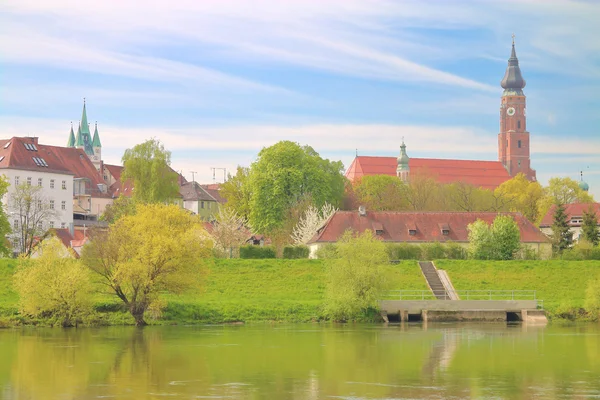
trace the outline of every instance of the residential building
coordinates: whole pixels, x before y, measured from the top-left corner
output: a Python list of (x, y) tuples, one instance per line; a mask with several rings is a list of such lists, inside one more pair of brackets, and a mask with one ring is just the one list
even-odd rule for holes
[(411, 176), (421, 176), (433, 178), (442, 183), (462, 182), (487, 189), (494, 189), (504, 182), (520, 173), (524, 173), (527, 178), (532, 181), (536, 181), (536, 172), (530, 167), (530, 136), (526, 124), (526, 97), (523, 92), (525, 81), (522, 76), (513, 40), (511, 54), (504, 77), (501, 82), (501, 86), (504, 90), (500, 101), (500, 132), (498, 136), (498, 161), (461, 160), (420, 158), (410, 158), (406, 151), (406, 146), (403, 139), (400, 148), (400, 156), (393, 157), (356, 156), (354, 160), (346, 172), (346, 176), (349, 180), (354, 181), (364, 176), (381, 174), (397, 176), (404, 181), (409, 181)]
[[(598, 226), (600, 227), (600, 203), (573, 203), (565, 205), (565, 213), (567, 216), (569, 223), (570, 230), (573, 234), (573, 238), (575, 242), (579, 241), (582, 237), (583, 213), (591, 208), (591, 209), (596, 215), (599, 222)], [(552, 236), (552, 228), (556, 207), (554, 204), (543, 218), (540, 224), (540, 228), (543, 233), (550, 237)]]
[[(491, 224), (500, 213), (486, 212), (379, 212), (367, 211), (362, 207), (357, 211), (338, 211), (325, 222), (308, 244), (311, 257), (315, 257), (316, 251), (324, 244), (337, 242), (348, 229), (360, 234), (369, 229), (384, 242), (395, 243), (407, 243), (411, 244), (455, 242), (464, 247), (468, 246), (468, 225), (479, 219)], [(551, 253), (551, 245), (547, 237), (535, 226), (519, 213), (501, 213), (503, 215), (510, 215), (518, 224), (522, 244), (533, 250), (542, 257), (549, 257)]]
[(184, 208), (200, 216), (204, 221), (211, 221), (218, 212), (219, 202), (207, 191), (211, 189), (204, 189), (203, 186), (196, 182), (185, 182), (180, 187), (180, 191), (183, 201), (183, 208)]

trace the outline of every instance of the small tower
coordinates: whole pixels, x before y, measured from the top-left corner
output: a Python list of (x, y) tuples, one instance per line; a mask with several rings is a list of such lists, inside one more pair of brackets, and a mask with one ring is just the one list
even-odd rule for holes
[(92, 140), (89, 129), (89, 125), (87, 120), (87, 116), (85, 98), (83, 106), (82, 117), (78, 131), (76, 143), (76, 148), (82, 148), (88, 156), (94, 156), (94, 151), (92, 145)]
[(531, 181), (536, 181), (536, 174), (530, 165), (530, 136), (526, 124), (526, 97), (523, 92), (526, 83), (522, 76), (515, 50), (514, 34), (513, 37), (511, 54), (501, 85), (504, 90), (501, 98), (500, 115), (500, 132), (498, 136), (498, 157), (512, 178), (521, 172)]
[(75, 139), (72, 122), (69, 136), (68, 140), (67, 147), (71, 147), (69, 148), (75, 147)]
[(98, 131), (97, 122), (95, 124), (95, 128), (92, 142), (93, 152), (94, 153), (91, 159), (93, 163), (96, 167), (99, 172), (101, 168), (101, 143), (99, 137)]
[(397, 176), (404, 182), (408, 182), (410, 169), (409, 168), (409, 158), (406, 152), (406, 146), (403, 139), (400, 147), (401, 151), (399, 156), (397, 159)]

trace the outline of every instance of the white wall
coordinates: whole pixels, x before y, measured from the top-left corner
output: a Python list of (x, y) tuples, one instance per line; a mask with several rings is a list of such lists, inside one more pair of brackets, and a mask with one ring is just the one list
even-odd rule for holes
[[(42, 179), (42, 198), (49, 203), (54, 199), (54, 208), (57, 216), (52, 220), (55, 228), (71, 228), (73, 223), (73, 175), (46, 172), (43, 170), (38, 171), (32, 170), (3, 169), (0, 173), (6, 176), (10, 185), (6, 194), (2, 199), (2, 203), (5, 208), (10, 225), (13, 226), (15, 218), (11, 213), (9, 201), (11, 193), (14, 193), (16, 185), (16, 177), (19, 177), (19, 184), (27, 183), (29, 177), (31, 179), (31, 186), (38, 186), (38, 179)], [(54, 180), (54, 189), (50, 188), (51, 180)], [(65, 190), (62, 185), (63, 181), (65, 182)], [(48, 225), (45, 229), (50, 228), (50, 220)], [(63, 201), (65, 206), (64, 211), (62, 208)]]

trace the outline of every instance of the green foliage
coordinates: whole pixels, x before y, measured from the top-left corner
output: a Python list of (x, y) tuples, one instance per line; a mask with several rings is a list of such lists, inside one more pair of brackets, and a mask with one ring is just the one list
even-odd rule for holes
[(10, 185), (7, 180), (6, 176), (2, 175), (0, 177), (0, 256), (4, 256), (10, 254), (9, 245), (6, 239), (11, 231), (11, 227), (6, 214), (6, 206), (8, 205), (3, 204), (2, 200), (6, 194)]
[(257, 161), (252, 164), (248, 178), (248, 193), (251, 193), (249, 221), (257, 233), (269, 233), (283, 226), (285, 217), (289, 209), (296, 205), (301, 199), (309, 195), (317, 209), (327, 202), (337, 207), (341, 204), (344, 191), (343, 165), (340, 161), (334, 162), (322, 158), (309, 146), (302, 147), (296, 143), (288, 141), (282, 141), (270, 147), (262, 149), (258, 156)]
[(425, 243), (420, 245), (421, 249), (421, 260), (434, 260), (444, 258), (446, 257), (446, 249), (442, 244), (438, 242), (432, 243)]
[(586, 289), (585, 308), (592, 316), (596, 319), (600, 318), (600, 275), (594, 279), (590, 280)]
[(250, 200), (251, 196), (250, 187), (248, 181), (250, 169), (244, 167), (238, 166), (235, 175), (229, 175), (227, 181), (220, 186), (220, 195), (227, 200), (224, 206), (228, 209), (233, 211), (243, 218), (248, 219), (250, 212)]
[(175, 205), (151, 204), (138, 206), (135, 214), (122, 217), (109, 227), (107, 232), (96, 231), (91, 242), (84, 247), (82, 258), (85, 265), (95, 272), (108, 289), (123, 302), (139, 326), (145, 325), (144, 313), (149, 310), (159, 310), (163, 303), (160, 294), (164, 292), (180, 293), (187, 289), (199, 287), (202, 270), (202, 260), (211, 254), (212, 241), (202, 226), (200, 219)]
[(545, 216), (552, 205), (556, 204), (585, 203), (591, 203), (594, 201), (592, 195), (582, 190), (579, 186), (578, 182), (568, 177), (562, 178), (555, 177), (550, 179), (548, 186), (544, 188), (544, 196), (539, 202), (539, 206), (540, 210), (538, 215), (540, 220)]
[(598, 227), (598, 217), (596, 213), (594, 208), (590, 205), (588, 210), (584, 211), (583, 216), (582, 228), (583, 238), (589, 242), (594, 246), (598, 246), (600, 239), (600, 231)]
[(570, 248), (565, 250), (560, 254), (560, 258), (564, 260), (600, 260), (600, 247), (596, 246), (584, 239), (581, 239), (579, 242)]
[(294, 246), (285, 246), (283, 250), (283, 259), (297, 259), (308, 258), (310, 252), (308, 246), (296, 245)]
[(246, 245), (239, 248), (240, 256), (241, 259), (269, 259), (276, 258), (276, 249), (272, 246), (262, 246), (250, 245)]
[(135, 214), (136, 206), (136, 201), (132, 197), (120, 196), (114, 200), (112, 204), (107, 205), (103, 214), (101, 215), (100, 220), (111, 224), (120, 218), (127, 215), (131, 215)]
[(337, 247), (335, 243), (327, 243), (319, 246), (315, 253), (315, 257), (318, 259), (333, 259), (338, 258), (337, 251)]
[(521, 246), (520, 241), (520, 231), (517, 224), (511, 216), (499, 215), (494, 220), (491, 226), (482, 220), (478, 220), (468, 226), (469, 234), (469, 253), (472, 258), (482, 260), (490, 259), (493, 260), (509, 260), (514, 258)]
[(325, 305), (325, 315), (336, 321), (343, 321), (356, 320), (370, 309), (377, 308), (377, 302), (381, 297), (386, 286), (386, 282), (382, 267), (389, 262), (385, 249), (385, 245), (367, 229), (362, 235), (354, 237), (352, 232), (347, 231), (337, 243), (337, 251), (339, 258), (335, 260), (330, 260), (327, 271), (327, 285)]
[(57, 324), (64, 327), (74, 326), (88, 318), (92, 314), (91, 297), (92, 286), (90, 282), (89, 271), (76, 260), (72, 258), (72, 254), (66, 249), (58, 238), (54, 237), (44, 241), (36, 249), (37, 258), (33, 259), (22, 258), (17, 271), (14, 276), (14, 286), (20, 297), (19, 308), (20, 312), (27, 316), (48, 318), (52, 324)]
[(570, 229), (568, 216), (566, 215), (564, 203), (560, 203), (556, 205), (553, 217), (552, 232), (552, 241), (553, 253), (558, 255), (562, 254), (564, 250), (569, 249), (573, 243), (573, 233)]
[(170, 167), (170, 159), (171, 155), (170, 151), (166, 150), (161, 142), (156, 139), (151, 139), (126, 150), (122, 158), (123, 167), (123, 172), (121, 176), (121, 180), (124, 184), (127, 180), (131, 180), (135, 189), (133, 195), (134, 200), (143, 203), (160, 203), (169, 202), (176, 198), (179, 194), (178, 175)]
[(386, 252), (388, 259), (392, 261), (399, 260), (421, 260), (421, 249), (418, 245), (406, 243), (387, 243), (385, 246)]
[(395, 176), (383, 175), (367, 175), (356, 181), (353, 186), (355, 196), (358, 204), (366, 206), (367, 209), (375, 211), (398, 211), (408, 209), (408, 203), (406, 200), (406, 192), (407, 188), (400, 178)]
[(466, 249), (458, 243), (450, 242), (445, 242), (445, 258), (450, 259), (463, 260), (468, 258), (468, 253)]
[(540, 183), (530, 181), (522, 172), (513, 178), (501, 184), (495, 191), (496, 196), (503, 199), (508, 206), (508, 210), (512, 212), (519, 212), (534, 224), (541, 218), (539, 214), (540, 210), (540, 203), (544, 195), (544, 191)]

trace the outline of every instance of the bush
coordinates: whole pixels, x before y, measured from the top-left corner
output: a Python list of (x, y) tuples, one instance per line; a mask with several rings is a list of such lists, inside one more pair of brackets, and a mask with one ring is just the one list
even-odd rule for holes
[(385, 245), (385, 250), (388, 256), (389, 260), (421, 260), (421, 247), (417, 245), (406, 243), (390, 243)]
[(318, 259), (334, 259), (338, 258), (337, 252), (337, 248), (336, 244), (332, 243), (328, 243), (323, 245), (319, 246), (315, 253), (315, 257)]
[(590, 313), (593, 318), (597, 320), (600, 315), (600, 275), (598, 278), (590, 280), (587, 287), (586, 291), (585, 308), (588, 313)]
[(240, 247), (240, 258), (245, 259), (265, 259), (276, 258), (276, 251), (274, 247), (270, 246), (263, 246), (247, 245)]
[(582, 239), (575, 245), (572, 248), (564, 250), (560, 258), (564, 260), (574, 261), (579, 260), (600, 260), (600, 246), (595, 246), (591, 243), (587, 241)]
[(445, 248), (441, 243), (437, 242), (433, 243), (427, 243), (421, 244), (421, 260), (431, 260), (442, 259), (446, 257), (446, 253)]
[(453, 259), (464, 260), (468, 258), (468, 252), (464, 247), (457, 243), (451, 242), (447, 242), (445, 245), (445, 259)]
[(299, 259), (308, 258), (310, 252), (308, 246), (298, 245), (296, 246), (285, 246), (283, 250), (283, 259)]

